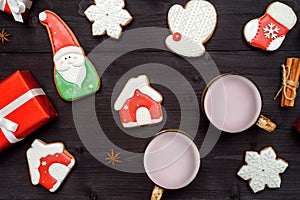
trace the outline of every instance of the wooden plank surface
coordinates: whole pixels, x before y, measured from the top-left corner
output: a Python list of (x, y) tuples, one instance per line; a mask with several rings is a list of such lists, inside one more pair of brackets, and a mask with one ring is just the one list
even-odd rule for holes
[[(91, 24), (83, 15), (83, 11), (94, 2), (90, 0), (67, 0), (63, 1), (39, 0), (34, 3), (28, 24), (14, 23), (10, 16), (0, 13), (0, 28), (6, 28), (8, 32), (12, 34), (11, 42), (0, 46), (0, 81), (16, 70), (29, 69), (51, 99), (60, 114), (59, 118), (40, 129), (20, 143), (0, 154), (0, 199), (102, 199), (131, 200), (149, 199), (153, 185), (146, 174), (135, 174), (119, 172), (108, 167), (99, 162), (88, 152), (79, 138), (73, 121), (72, 106), (59, 98), (54, 85), (52, 72), (53, 68), (51, 47), (45, 28), (39, 24), (37, 16), (39, 12), (45, 9), (53, 10), (63, 18), (74, 32), (87, 54), (107, 37), (92, 37), (90, 29)], [(279, 88), (281, 80), (281, 70), (280, 65), (284, 63), (286, 57), (299, 56), (300, 52), (300, 45), (299, 22), (289, 34), (279, 51), (272, 53), (266, 53), (251, 47), (244, 41), (242, 34), (243, 25), (252, 18), (260, 17), (271, 0), (211, 0), (218, 12), (218, 24), (215, 34), (206, 46), (209, 53), (221, 72), (237, 72), (249, 77), (254, 80), (261, 90), (264, 101), (263, 113), (273, 119), (278, 125), (276, 132), (270, 134), (254, 127), (240, 134), (223, 134), (211, 153), (203, 159), (201, 170), (194, 182), (186, 188), (176, 191), (166, 191), (163, 199), (178, 199), (182, 200), (241, 199), (245, 200), (256, 199), (299, 199), (300, 193), (300, 136), (291, 129), (292, 123), (299, 118), (300, 97), (295, 101), (295, 108), (289, 109), (283, 109), (279, 107), (279, 101), (273, 101), (273, 97)], [(141, 139), (126, 135), (116, 125), (112, 117), (111, 102), (111, 94), (115, 84), (122, 74), (135, 66), (147, 63), (161, 63), (172, 67), (184, 75), (195, 91), (199, 100), (205, 85), (202, 77), (191, 65), (181, 58), (171, 53), (157, 50), (142, 50), (130, 53), (117, 59), (105, 72), (101, 78), (103, 87), (96, 97), (96, 109), (99, 122), (113, 143), (128, 151), (143, 152), (149, 139)], [(35, 138), (40, 138), (48, 142), (57, 141), (63, 141), (68, 149), (77, 158), (77, 165), (58, 192), (51, 194), (41, 187), (32, 186), (30, 182), (26, 160), (25, 153)], [(282, 189), (268, 190), (254, 195), (249, 189), (246, 183), (236, 176), (236, 172), (243, 162), (244, 151), (250, 149), (257, 150), (270, 145), (274, 147), (280, 157), (287, 160), (290, 164), (289, 169), (282, 175)], [(129, 30), (142, 27), (162, 27), (167, 28), (166, 16), (169, 8), (176, 3), (185, 4), (185, 0), (126, 0), (126, 7), (134, 17), (134, 21), (123, 30)], [(176, 128), (180, 119), (180, 107), (173, 93), (165, 87), (154, 85), (164, 96), (164, 106), (168, 113), (166, 128)], [(208, 127), (208, 121), (202, 112), (196, 143), (201, 145)], [(282, 0), (293, 7), (296, 13), (300, 15), (300, 2), (296, 0)]]

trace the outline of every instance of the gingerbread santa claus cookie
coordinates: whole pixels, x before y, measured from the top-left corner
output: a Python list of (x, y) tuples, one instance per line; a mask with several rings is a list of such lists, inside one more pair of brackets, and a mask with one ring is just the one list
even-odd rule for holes
[(217, 22), (217, 14), (215, 9), (213, 5), (207, 1), (203, 0), (192, 0), (187, 3), (185, 7), (176, 4), (170, 8), (168, 15), (168, 22), (172, 35), (168, 36), (165, 42), (167, 47), (174, 52), (180, 55), (188, 57), (197, 57), (202, 56), (205, 52), (205, 47), (202, 45), (205, 43), (211, 38), (215, 29)]
[(257, 19), (253, 19), (246, 24), (244, 28), (244, 36), (248, 43), (253, 46), (268, 51), (275, 51), (280, 47), (284, 40), (287, 34), (295, 25), (297, 21), (297, 17), (294, 11), (287, 5), (280, 2), (272, 2), (268, 7), (265, 14), (261, 17)]
[(119, 113), (123, 127), (128, 128), (143, 126), (149, 125), (161, 122), (163, 118), (162, 109), (161, 110), (162, 95), (150, 86), (150, 81), (146, 75), (141, 75), (137, 77), (129, 79), (115, 102), (114, 109), (119, 112)]
[(73, 167), (75, 163), (75, 159), (70, 153), (65, 150), (63, 143), (55, 143), (47, 144), (40, 140), (36, 139), (28, 150), (27, 153), (27, 158), (32, 185), (36, 185), (40, 184), (41, 185), (51, 192), (55, 192), (60, 186)]
[(52, 46), (54, 57), (53, 55), (54, 67), (54, 78), (57, 90), (62, 98), (67, 101), (72, 101), (86, 96), (94, 93), (98, 91), (100, 87), (100, 79), (96, 70), (94, 66), (86, 56), (83, 50), (72, 31), (70, 29), (63, 21), (63, 20), (54, 13), (47, 10), (40, 13), (39, 16), (40, 21), (47, 29), (50, 39)]

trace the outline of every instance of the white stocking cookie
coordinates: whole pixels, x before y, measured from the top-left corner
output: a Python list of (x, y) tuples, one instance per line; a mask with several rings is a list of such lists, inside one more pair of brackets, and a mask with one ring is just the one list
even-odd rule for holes
[(125, 26), (131, 22), (132, 18), (132, 17), (128, 11), (124, 9), (125, 5), (125, 0), (95, 0), (95, 5), (92, 5), (84, 12), (87, 18), (92, 22), (93, 22), (92, 28), (92, 32), (94, 36), (104, 35), (106, 32), (108, 36), (117, 39), (121, 36), (122, 30), (121, 26)]
[(47, 144), (40, 140), (36, 139), (28, 150), (27, 153), (27, 157), (31, 179), (32, 184), (36, 185), (40, 184), (51, 192), (55, 192), (60, 186), (73, 167), (75, 163), (75, 159), (70, 153), (65, 150), (63, 143), (55, 143)]
[(297, 21), (297, 17), (294, 11), (288, 6), (282, 3), (278, 2), (274, 2), (269, 5), (267, 9), (265, 14), (261, 17), (257, 19), (253, 19), (246, 24), (244, 30), (244, 36), (248, 43), (253, 46), (269, 51), (274, 51), (278, 49), (281, 45), (285, 39), (286, 35), (295, 25)]
[(168, 15), (168, 21), (169, 25), (172, 35), (168, 36), (166, 40), (166, 45), (169, 49), (178, 54), (188, 57), (199, 57), (205, 53), (205, 48), (203, 44), (208, 41), (213, 34), (217, 23), (217, 14), (215, 9), (213, 5), (207, 1), (203, 0), (191, 0), (184, 8), (180, 5), (175, 5), (170, 8)]
[(265, 189), (265, 186), (268, 186), (270, 188), (280, 188), (281, 184), (281, 178), (279, 174), (284, 172), (288, 166), (288, 163), (282, 159), (278, 158), (273, 148), (271, 147), (266, 147), (260, 151), (260, 153), (253, 151), (246, 151), (245, 161), (247, 164), (242, 166), (238, 172), (238, 176), (245, 180), (249, 181), (249, 185), (255, 194), (256, 193)]

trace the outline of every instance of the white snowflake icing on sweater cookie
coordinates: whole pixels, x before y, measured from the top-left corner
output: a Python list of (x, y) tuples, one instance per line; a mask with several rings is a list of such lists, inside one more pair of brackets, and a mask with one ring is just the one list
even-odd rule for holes
[(108, 36), (117, 39), (121, 36), (122, 30), (121, 26), (124, 26), (130, 23), (133, 18), (127, 10), (123, 9), (125, 7), (125, 3), (124, 0), (95, 0), (95, 5), (91, 5), (84, 13), (88, 19), (92, 22), (93, 22), (92, 28), (92, 32), (94, 36), (104, 35), (106, 32)]
[(266, 185), (270, 188), (280, 188), (281, 184), (281, 178), (279, 174), (284, 172), (288, 166), (288, 163), (282, 159), (278, 158), (273, 148), (271, 147), (266, 147), (260, 151), (260, 153), (253, 151), (246, 151), (245, 161), (248, 165), (243, 165), (240, 169), (237, 174), (243, 179), (249, 181), (249, 185), (253, 191), (255, 193), (259, 192), (265, 189)]
[(215, 9), (213, 5), (207, 1), (203, 0), (192, 0), (185, 5), (185, 8), (180, 5), (175, 5), (170, 8), (168, 15), (168, 21), (169, 25), (172, 35), (168, 36), (166, 40), (166, 45), (169, 49), (178, 54), (188, 57), (197, 57), (203, 55), (205, 52), (205, 47), (202, 45), (209, 40), (213, 33), (215, 29), (217, 22), (217, 14)]

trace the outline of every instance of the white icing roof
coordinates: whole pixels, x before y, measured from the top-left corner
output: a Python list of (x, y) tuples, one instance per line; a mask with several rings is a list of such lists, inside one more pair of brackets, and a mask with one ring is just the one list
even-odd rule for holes
[(62, 153), (64, 150), (64, 145), (61, 143), (57, 143), (47, 144), (40, 140), (36, 139), (31, 145), (32, 147), (28, 149), (27, 153), (27, 157), (29, 168), (31, 179), (31, 181), (33, 185), (37, 185), (39, 183), (40, 175), (38, 169), (40, 165), (40, 159), (49, 155), (53, 155), (57, 153)]
[(134, 92), (137, 90), (138, 90), (142, 93), (150, 97), (155, 101), (157, 102), (161, 102), (162, 100), (162, 95), (150, 86), (150, 82), (147, 76), (145, 75), (141, 75), (136, 78), (132, 78), (128, 80), (126, 84), (118, 97), (114, 105), (114, 109), (117, 111), (121, 110), (126, 101), (134, 96)]

